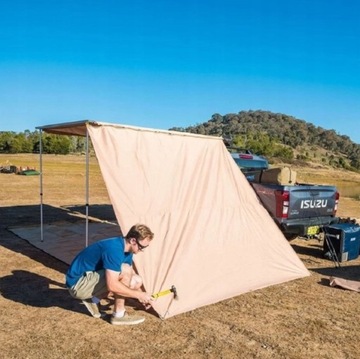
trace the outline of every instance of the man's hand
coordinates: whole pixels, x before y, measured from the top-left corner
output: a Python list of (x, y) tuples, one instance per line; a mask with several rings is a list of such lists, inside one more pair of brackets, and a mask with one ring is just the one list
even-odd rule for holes
[(151, 306), (151, 302), (154, 300), (152, 296), (149, 294), (145, 292), (139, 292), (138, 298), (136, 299), (140, 300), (138, 301), (144, 305), (145, 309), (149, 309)]

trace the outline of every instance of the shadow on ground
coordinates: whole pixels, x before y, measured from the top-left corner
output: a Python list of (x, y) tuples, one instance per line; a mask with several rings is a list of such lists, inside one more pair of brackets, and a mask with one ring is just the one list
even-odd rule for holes
[[(13, 270), (10, 275), (0, 278), (0, 292), (3, 297), (16, 302), (35, 307), (60, 307), (67, 310), (88, 314), (86, 308), (82, 305), (80, 301), (72, 300), (64, 284), (32, 272), (24, 270)], [(68, 268), (67, 264), (33, 246), (26, 241), (12, 233), (8, 228), (19, 226), (33, 226), (40, 225), (40, 205), (30, 205), (28, 206), (18, 206), (0, 207), (0, 245), (12, 251), (23, 255), (49, 268), (65, 274)], [(86, 206), (73, 206), (55, 207), (48, 205), (43, 205), (43, 218), (44, 224), (61, 221), (66, 221), (70, 223), (81, 221), (85, 222)], [(116, 218), (111, 205), (94, 205), (89, 208), (89, 216), (96, 218), (101, 221), (116, 222)]]
[(360, 265), (356, 264), (352, 264), (352, 261), (339, 262), (334, 259), (327, 258), (324, 253), (324, 246), (323, 242), (307, 242), (305, 239), (304, 242), (295, 243), (291, 243), (291, 245), (295, 251), (300, 257), (304, 257), (303, 260), (311, 265), (306, 266), (311, 271), (324, 276), (318, 283), (323, 286), (329, 287), (329, 277), (335, 277), (347, 280), (356, 281), (360, 281)]
[(325, 276), (330, 277), (336, 277), (344, 279), (349, 280), (357, 281), (360, 280), (360, 266), (358, 265), (348, 265), (346, 266), (335, 267), (319, 268), (314, 268), (309, 270), (311, 270)]
[(24, 270), (13, 270), (10, 275), (0, 278), (0, 293), (5, 298), (29, 306), (44, 308), (57, 307), (76, 312), (82, 312), (86, 313), (86, 309), (81, 307), (77, 301), (69, 300), (71, 298), (64, 284), (52, 280), (43, 276)]
[[(319, 242), (320, 243), (312, 244), (308, 244), (303, 246), (301, 245), (290, 243), (292, 247), (298, 255), (302, 254), (303, 255), (307, 255), (316, 258), (324, 258), (323, 251), (323, 247), (321, 243)], [(305, 239), (302, 241), (306, 241)]]
[[(67, 265), (59, 260), (33, 246), (24, 240), (12, 233), (8, 228), (19, 226), (40, 226), (40, 205), (31, 205), (29, 206), (18, 206), (0, 207), (0, 245), (8, 249), (26, 256), (40, 263), (49, 268), (62, 272), (66, 271)], [(48, 205), (43, 205), (43, 223), (47, 224), (60, 221), (65, 221), (71, 223), (82, 221), (85, 223), (84, 215), (86, 210), (85, 206), (56, 207)], [(94, 205), (89, 208), (89, 215), (102, 221), (114, 222), (116, 219), (111, 205)]]

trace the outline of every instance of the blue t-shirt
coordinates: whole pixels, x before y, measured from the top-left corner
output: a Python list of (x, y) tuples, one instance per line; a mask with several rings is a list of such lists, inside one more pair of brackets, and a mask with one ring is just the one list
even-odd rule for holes
[(66, 283), (67, 287), (71, 287), (76, 284), (79, 279), (83, 276), (85, 272), (92, 271), (97, 271), (103, 269), (107, 269), (120, 272), (122, 263), (126, 263), (132, 266), (132, 260), (133, 254), (128, 252), (124, 252), (124, 237), (113, 237), (96, 242), (82, 250), (73, 260), (66, 274)]

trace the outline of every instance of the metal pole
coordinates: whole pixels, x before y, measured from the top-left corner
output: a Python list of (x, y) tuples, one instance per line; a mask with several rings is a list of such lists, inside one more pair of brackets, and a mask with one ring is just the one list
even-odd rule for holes
[(44, 240), (43, 225), (43, 175), (42, 156), (42, 131), (40, 128), (40, 139), (39, 143), (40, 157), (40, 214), (41, 234), (41, 242), (45, 241)]
[(87, 248), (88, 244), (88, 233), (89, 221), (88, 217), (89, 211), (89, 135), (87, 127), (86, 130), (86, 243), (85, 245)]

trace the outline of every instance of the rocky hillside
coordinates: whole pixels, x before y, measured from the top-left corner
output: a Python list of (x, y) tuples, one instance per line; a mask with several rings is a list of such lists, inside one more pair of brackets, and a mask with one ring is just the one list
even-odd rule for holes
[(360, 170), (360, 145), (352, 142), (348, 136), (337, 134), (335, 130), (317, 127), (312, 124), (288, 115), (259, 110), (257, 111), (242, 111), (238, 113), (222, 115), (216, 113), (206, 122), (185, 128), (176, 127), (171, 130), (208, 135), (221, 136), (229, 142), (234, 145), (251, 149), (255, 152), (265, 155), (269, 158), (281, 158), (289, 162), (295, 161), (316, 162), (336, 168), (343, 168), (357, 171)]

